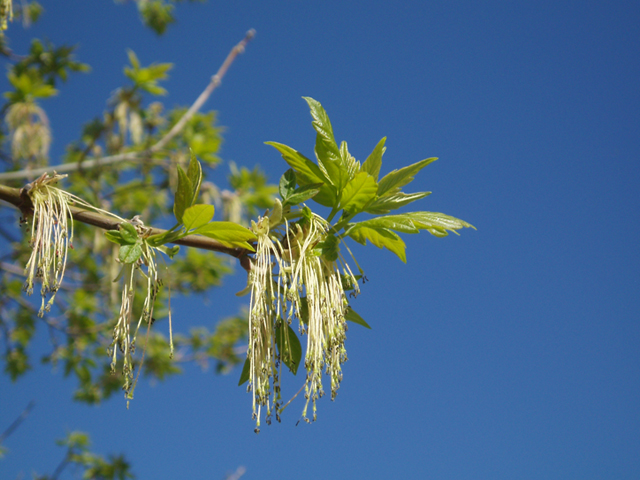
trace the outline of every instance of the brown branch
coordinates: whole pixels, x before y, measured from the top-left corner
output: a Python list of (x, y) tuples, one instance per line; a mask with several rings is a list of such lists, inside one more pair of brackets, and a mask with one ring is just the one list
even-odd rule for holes
[(246, 45), (255, 35), (255, 29), (250, 29), (241, 42), (234, 46), (217, 72), (211, 79), (208, 85), (178, 122), (155, 144), (146, 150), (139, 152), (131, 152), (104, 157), (91, 159), (80, 162), (68, 163), (34, 169), (28, 169), (12, 172), (0, 173), (0, 180), (7, 180), (36, 178), (45, 173), (55, 171), (59, 173), (63, 173), (83, 169), (89, 169), (126, 161), (131, 161), (150, 156), (160, 151), (183, 129), (186, 124), (203, 105), (214, 91), (221, 83), (222, 79), (238, 54), (243, 53)]
[[(190, 235), (170, 243), (223, 253), (238, 258), (243, 268), (248, 271), (250, 267), (248, 258), (246, 257), (249, 251), (242, 248), (234, 248), (228, 247), (213, 239), (197, 235)], [(95, 226), (107, 230), (117, 230), (120, 222), (112, 217), (70, 205), (70, 209), (72, 214), (73, 219), (89, 225)], [(19, 189), (6, 186), (0, 184), (0, 199), (5, 201), (20, 209), (24, 216), (29, 215), (32, 210), (31, 202), (28, 196)], [(149, 235), (164, 234), (167, 230), (151, 227), (147, 227), (149, 230)]]

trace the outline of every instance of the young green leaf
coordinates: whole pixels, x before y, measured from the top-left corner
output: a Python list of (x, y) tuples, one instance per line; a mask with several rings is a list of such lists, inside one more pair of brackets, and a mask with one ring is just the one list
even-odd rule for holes
[(456, 230), (461, 229), (466, 227), (475, 229), (474, 226), (462, 220), (442, 213), (434, 212), (412, 212), (405, 214), (412, 219), (417, 228), (425, 229), (435, 236), (447, 236), (447, 230), (457, 234)]
[(394, 230), (401, 233), (405, 233), (414, 234), (419, 232), (419, 228), (415, 224), (410, 214), (400, 214), (398, 215), (393, 215), (381, 216), (353, 224), (355, 228), (367, 227), (368, 228), (382, 228), (390, 230)]
[(370, 202), (375, 199), (378, 187), (373, 177), (367, 173), (361, 171), (354, 176), (345, 187), (342, 193), (340, 204), (342, 209), (350, 213), (355, 213), (359, 212)]
[(316, 248), (318, 248), (321, 254), (326, 260), (331, 261), (335, 261), (338, 259), (340, 251), (339, 246), (339, 240), (333, 235), (328, 235), (324, 241), (317, 244)]
[(323, 184), (317, 183), (319, 184), (311, 184), (300, 187), (294, 190), (291, 194), (283, 203), (285, 205), (296, 205), (310, 199), (315, 197), (321, 190)]
[(421, 192), (406, 194), (398, 191), (398, 193), (385, 196), (377, 199), (366, 207), (365, 211), (368, 213), (377, 214), (384, 214), (409, 204), (415, 201), (423, 198), (431, 194), (431, 192)]
[(320, 103), (309, 97), (302, 97), (308, 103), (313, 120), (312, 124), (317, 133), (316, 140), (315, 151), (320, 168), (325, 172), (328, 179), (336, 188), (339, 193), (348, 180), (348, 174), (346, 169), (342, 162), (340, 151), (335, 140), (330, 121), (326, 112)]
[(383, 137), (378, 143), (372, 152), (367, 158), (362, 165), (361, 170), (369, 173), (377, 182), (378, 180), (382, 162), (382, 157), (386, 149), (385, 145), (386, 137)]
[(399, 192), (400, 188), (413, 181), (415, 175), (423, 168), (437, 159), (438, 158), (429, 158), (411, 165), (391, 172), (381, 179), (378, 184), (378, 196), (381, 197), (388, 195), (394, 194)]
[(269, 228), (272, 229), (277, 227), (282, 221), (283, 207), (281, 200), (276, 197), (273, 208), (268, 212), (269, 222)]
[(283, 203), (286, 203), (287, 199), (292, 195), (296, 187), (296, 175), (294, 169), (290, 168), (283, 174), (280, 180), (279, 185), (279, 192), (281, 196)]
[(135, 227), (131, 223), (127, 222), (123, 222), (119, 224), (120, 234), (123, 240), (128, 244), (135, 244), (138, 240), (138, 233)]
[(183, 214), (182, 220), (186, 230), (188, 231), (194, 229), (204, 226), (212, 220), (214, 215), (215, 209), (213, 205), (197, 204), (199, 205), (194, 205), (186, 209)]
[(349, 153), (347, 143), (346, 141), (342, 141), (340, 147), (340, 152), (341, 162), (343, 166), (347, 173), (347, 182), (351, 180), (360, 170), (360, 165), (358, 161)]
[[(130, 62), (134, 70), (138, 70), (140, 67), (140, 63), (134, 51), (130, 49), (127, 49), (127, 54)], [(128, 77), (130, 75), (126, 72), (130, 69), (126, 68), (125, 69), (125, 73)]]
[(150, 236), (146, 239), (148, 245), (153, 247), (157, 247), (164, 244), (172, 242), (176, 240), (185, 236), (186, 232), (182, 229), (178, 231), (168, 231), (163, 233)]
[(178, 186), (175, 195), (174, 205), (173, 209), (175, 217), (178, 223), (183, 223), (182, 218), (185, 210), (191, 206), (191, 201), (193, 197), (193, 188), (190, 180), (180, 166), (177, 167), (178, 175)]
[(172, 258), (178, 253), (180, 248), (178, 245), (175, 245), (171, 247), (160, 246), (156, 247), (162, 252), (171, 258)]
[(112, 242), (120, 245), (124, 245), (128, 244), (128, 242), (124, 240), (122, 236), (120, 231), (116, 230), (110, 230), (104, 232), (105, 236), (108, 240)]
[(248, 356), (244, 363), (241, 374), (239, 379), (238, 386), (240, 386), (247, 382), (250, 378), (250, 360)]
[(366, 245), (368, 239), (371, 243), (379, 248), (385, 247), (389, 250), (394, 253), (406, 264), (405, 245), (401, 238), (395, 233), (393, 231), (380, 227), (368, 227), (357, 224), (354, 228), (349, 231), (348, 235), (362, 245)]
[(304, 324), (307, 325), (309, 324), (309, 311), (308, 302), (306, 296), (304, 297), (300, 297), (299, 316), (300, 321)]
[(313, 199), (322, 205), (332, 207), (336, 204), (337, 198), (337, 194), (336, 190), (323, 172), (316, 164), (294, 149), (285, 145), (275, 142), (264, 142), (268, 145), (271, 145), (279, 151), (283, 158), (296, 173), (297, 183), (301, 186), (312, 184), (323, 184), (320, 191)]
[(191, 233), (202, 235), (219, 241), (226, 246), (244, 248), (253, 251), (255, 249), (247, 242), (258, 239), (252, 231), (232, 222), (219, 221), (221, 222), (212, 222), (204, 225)]
[[(288, 325), (286, 325), (286, 331), (282, 322), (276, 327), (276, 343), (282, 361), (291, 371), (295, 376), (302, 357), (302, 348), (298, 337), (293, 329)], [(286, 332), (287, 338), (285, 338), (285, 330)]]
[(371, 329), (371, 328), (366, 321), (349, 306), (346, 311), (345, 314), (345, 320), (358, 324), (365, 327), (369, 329)]
[(197, 159), (193, 151), (191, 151), (190, 160), (187, 170), (187, 176), (191, 182), (192, 190), (192, 196), (190, 205), (194, 205), (197, 200), (199, 194), (203, 176), (202, 172), (202, 168), (200, 163)]
[(123, 263), (128, 264), (136, 262), (140, 258), (142, 254), (142, 248), (141, 243), (136, 243), (132, 245), (130, 244), (121, 246), (119, 250), (119, 260)]
[(369, 228), (394, 230), (401, 233), (417, 233), (421, 230), (426, 230), (436, 236), (442, 237), (447, 235), (447, 230), (456, 233), (455, 230), (467, 227), (476, 228), (464, 221), (441, 213), (429, 212), (410, 212), (405, 214), (389, 215), (376, 217), (365, 221), (349, 225), (349, 235), (355, 229), (364, 227)]

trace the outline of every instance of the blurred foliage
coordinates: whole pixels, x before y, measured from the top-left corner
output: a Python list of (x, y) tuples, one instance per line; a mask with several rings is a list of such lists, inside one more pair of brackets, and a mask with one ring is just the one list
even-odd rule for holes
[[(179, 3), (184, 3), (186, 0), (136, 0), (143, 23), (154, 31), (158, 35), (163, 35), (169, 25), (176, 22), (174, 15), (174, 4)], [(202, 3), (207, 0), (187, 0), (191, 3)]]
[[(118, 284), (113, 282), (122, 266), (117, 262), (118, 248), (98, 229), (77, 222), (74, 227), (71, 258), (51, 312), (39, 319), (37, 301), (23, 295), (24, 270), (31, 248), (25, 240), (31, 227), (18, 221), (18, 212), (2, 203), (0, 209), (0, 356), (4, 374), (16, 383), (40, 363), (61, 369), (65, 376), (75, 379), (74, 401), (97, 405), (123, 389), (121, 367), (112, 372), (108, 352), (121, 299)], [(74, 170), (62, 184), (63, 188), (101, 208), (131, 218), (137, 215), (148, 225), (165, 226), (172, 215), (174, 193), (178, 187), (177, 168), (187, 169), (192, 151), (203, 163), (205, 176), (200, 202), (218, 205), (218, 220), (241, 218), (246, 225), (257, 210), (272, 205), (275, 188), (257, 168), (252, 171), (231, 164), (228, 184), (218, 185), (206, 179), (222, 162), (219, 155), (223, 128), (217, 124), (215, 111), (197, 112), (162, 149), (131, 162), (115, 163), (96, 168)], [(159, 266), (162, 287), (158, 290), (152, 321), (141, 328), (136, 348), (146, 351), (142, 367), (139, 354), (132, 368), (148, 379), (160, 381), (179, 373), (188, 362), (221, 374), (230, 372), (245, 357), (248, 325), (246, 310), (226, 319), (207, 318), (185, 327), (185, 312), (169, 312), (170, 299), (204, 294), (233, 272), (235, 259), (214, 252), (186, 248), (171, 260), (171, 273), (162, 262)], [(46, 102), (61, 101), (74, 93), (65, 89), (65, 83), (73, 74), (90, 74), (90, 66), (76, 58), (76, 47), (33, 38), (27, 52), (15, 53), (9, 46), (11, 13), (26, 28), (45, 12), (36, 1), (13, 2), (0, 0), (0, 54), (5, 62), (9, 89), (3, 94), (4, 102), (0, 107), (0, 173), (58, 164), (60, 159), (50, 159), (49, 148), (55, 125), (50, 124), (46, 111)], [(80, 164), (85, 160), (148, 150), (166, 136), (187, 111), (187, 107), (167, 107), (159, 100), (166, 95), (171, 63), (146, 64), (130, 49), (121, 86), (116, 84), (104, 110), (78, 126), (78, 138), (67, 146), (62, 162)], [(72, 470), (83, 478), (110, 479), (134, 478), (127, 461), (121, 456), (102, 457), (90, 451), (88, 435), (74, 431), (58, 443), (67, 449), (63, 459), (51, 476), (34, 476), (38, 479), (57, 478), (62, 470)], [(181, 1), (136, 0), (143, 23), (160, 36), (175, 19), (174, 6)], [(49, 346), (43, 353), (32, 344), (38, 331), (49, 337)], [(134, 297), (134, 309), (142, 308), (143, 291)], [(25, 181), (2, 181), (9, 186), (22, 187)], [(170, 340), (168, 319), (170, 314), (175, 332)], [(0, 458), (7, 451), (0, 444)], [(169, 354), (172, 339), (173, 357)]]
[(110, 455), (106, 458), (91, 451), (90, 448), (91, 444), (89, 435), (83, 432), (75, 431), (68, 433), (65, 438), (61, 439), (56, 442), (60, 447), (66, 447), (66, 452), (62, 460), (51, 475), (34, 475), (34, 480), (52, 480), (57, 479), (64, 470), (70, 470), (80, 473), (82, 479), (105, 480), (122, 480), (136, 478), (131, 469), (129, 463), (123, 455)]
[[(24, 275), (22, 270), (31, 250), (18, 230), (31, 228), (19, 225), (16, 215), (2, 204), (0, 211), (6, 220), (0, 229), (2, 245), (0, 263), (0, 338), (4, 372), (16, 382), (39, 362), (62, 367), (65, 376), (74, 377), (77, 383), (74, 399), (91, 404), (100, 403), (121, 389), (121, 374), (111, 375), (107, 353), (121, 298), (115, 279), (121, 266), (116, 262), (117, 246), (107, 240), (103, 232), (83, 224), (75, 224), (72, 258), (83, 260), (69, 262), (65, 276), (51, 313), (40, 320), (35, 303), (22, 295)], [(73, 171), (64, 183), (65, 189), (103, 209), (116, 212), (128, 219), (138, 214), (147, 225), (162, 224), (172, 216), (173, 194), (178, 185), (177, 167), (187, 168), (190, 150), (203, 162), (205, 177), (222, 162), (219, 156), (223, 129), (216, 122), (215, 112), (197, 112), (178, 134), (159, 151), (134, 162), (122, 162), (99, 168)], [(217, 372), (227, 372), (240, 361), (247, 334), (246, 313), (215, 323), (208, 319), (200, 323), (209, 324), (187, 332), (180, 324), (181, 312), (173, 312), (175, 358), (169, 358), (169, 330), (167, 325), (169, 296), (201, 295), (222, 283), (224, 277), (232, 272), (234, 259), (212, 252), (186, 249), (173, 259), (171, 273), (161, 264), (159, 268), (163, 286), (158, 293), (154, 319), (159, 324), (140, 336), (138, 348), (147, 348), (142, 374), (150, 378), (162, 380), (181, 371), (180, 365), (191, 361), (205, 368), (213, 361)], [(64, 84), (71, 74), (90, 73), (90, 67), (76, 58), (75, 47), (34, 39), (27, 53), (21, 56), (3, 48), (10, 90), (4, 93), (5, 102), (0, 111), (3, 117), (2, 129), (4, 172), (58, 163), (49, 158), (49, 143), (54, 125), (50, 125), (43, 105), (57, 94), (64, 102)], [(67, 147), (63, 162), (80, 163), (87, 159), (144, 151), (164, 137), (186, 112), (186, 107), (167, 108), (158, 100), (165, 94), (171, 63), (144, 64), (130, 49), (122, 83), (106, 101), (107, 109), (80, 127), (78, 138)], [(245, 221), (257, 211), (273, 203), (275, 188), (257, 168), (252, 171), (232, 164), (229, 185), (219, 186), (205, 179), (201, 202), (219, 205), (220, 219), (241, 218)], [(174, 20), (174, 1), (137, 1), (144, 23), (160, 35)], [(14, 11), (14, 18), (36, 20), (44, 10), (37, 2), (22, 2)], [(47, 330), (51, 343), (50, 351), (38, 358), (31, 344), (38, 329)], [(135, 295), (134, 306), (142, 304), (143, 295)], [(21, 187), (22, 181), (6, 181), (10, 186)], [(224, 199), (232, 197), (233, 207)]]

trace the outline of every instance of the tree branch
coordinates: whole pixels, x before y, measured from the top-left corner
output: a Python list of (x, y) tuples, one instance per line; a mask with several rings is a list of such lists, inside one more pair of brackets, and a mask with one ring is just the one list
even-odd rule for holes
[(178, 122), (156, 144), (141, 152), (131, 152), (100, 158), (89, 159), (81, 162), (61, 164), (56, 166), (50, 166), (34, 169), (28, 169), (12, 172), (0, 173), (0, 181), (5, 180), (36, 178), (45, 173), (53, 171), (63, 173), (83, 169), (89, 169), (126, 161), (137, 160), (144, 157), (148, 157), (160, 151), (183, 129), (186, 124), (203, 105), (214, 91), (221, 83), (222, 79), (238, 54), (243, 53), (246, 45), (255, 35), (255, 29), (250, 29), (242, 41), (232, 48), (228, 55), (208, 85)]
[[(234, 248), (228, 247), (213, 239), (197, 235), (190, 235), (170, 243), (223, 253), (238, 258), (243, 268), (248, 271), (249, 265), (246, 255), (251, 252), (242, 248)], [(107, 230), (117, 230), (120, 222), (112, 217), (70, 205), (69, 206), (74, 220)], [(20, 189), (0, 185), (0, 199), (5, 201), (20, 209), (24, 216), (32, 212), (32, 208), (31, 202), (27, 194), (22, 194)], [(163, 234), (166, 230), (153, 227), (147, 227), (150, 231), (149, 235)]]
[(6, 438), (12, 434), (27, 417), (32, 409), (35, 405), (35, 402), (32, 400), (18, 417), (12, 423), (0, 436), (0, 444), (2, 444)]

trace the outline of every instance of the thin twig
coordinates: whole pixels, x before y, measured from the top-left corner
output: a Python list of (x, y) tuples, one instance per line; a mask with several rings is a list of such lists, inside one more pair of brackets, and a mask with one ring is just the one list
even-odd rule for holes
[(165, 136), (148, 149), (141, 152), (131, 152), (77, 162), (44, 167), (35, 169), (28, 169), (12, 172), (0, 173), (0, 180), (7, 180), (36, 178), (44, 173), (55, 171), (59, 173), (63, 173), (83, 169), (89, 169), (126, 161), (137, 160), (145, 157), (149, 157), (163, 149), (184, 127), (193, 116), (203, 105), (214, 91), (221, 83), (222, 79), (238, 54), (243, 53), (246, 45), (255, 35), (255, 29), (250, 29), (245, 36), (230, 52), (216, 74), (212, 76), (211, 81), (187, 111)]
[(308, 383), (306, 380), (305, 382), (296, 394), (282, 407), (278, 410), (278, 413), (282, 413), (287, 406), (299, 395), (307, 384)]
[(2, 444), (6, 438), (10, 436), (20, 425), (27, 417), (35, 405), (35, 402), (32, 400), (18, 417), (12, 423), (0, 436), (0, 444)]

